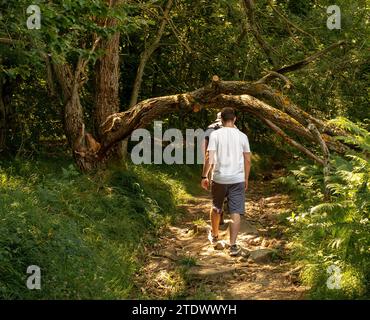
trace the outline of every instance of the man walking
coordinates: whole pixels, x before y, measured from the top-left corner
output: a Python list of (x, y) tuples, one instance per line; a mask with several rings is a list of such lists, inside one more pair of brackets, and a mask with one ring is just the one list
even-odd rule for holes
[(229, 210), (232, 221), (230, 225), (230, 255), (235, 256), (239, 254), (241, 249), (236, 243), (237, 236), (240, 228), (240, 216), (244, 214), (245, 208), (245, 192), (248, 187), (248, 182), (251, 163), (251, 158), (249, 142), (247, 136), (235, 127), (236, 116), (233, 108), (224, 108), (221, 112), (221, 118), (223, 127), (213, 132), (210, 136), (207, 150), (208, 152), (203, 169), (201, 185), (204, 189), (208, 190), (209, 184), (208, 174), (213, 167), (213, 173), (211, 186), (212, 200), (212, 206), (210, 214), (212, 231), (212, 241), (215, 245), (218, 240), (220, 215), (225, 197), (228, 197)]
[[(221, 112), (219, 112), (218, 111), (216, 120), (211, 124), (208, 126), (206, 132), (205, 131), (204, 143), (202, 147), (203, 149), (204, 158), (206, 158), (208, 154), (207, 152), (209, 142), (209, 138), (212, 132), (221, 128), (222, 128)], [(224, 203), (222, 211), (220, 214), (220, 226), (225, 224), (224, 223), (224, 212), (226, 207), (227, 209), (227, 198)], [(210, 171), (208, 175), (208, 177), (212, 176), (212, 172)]]

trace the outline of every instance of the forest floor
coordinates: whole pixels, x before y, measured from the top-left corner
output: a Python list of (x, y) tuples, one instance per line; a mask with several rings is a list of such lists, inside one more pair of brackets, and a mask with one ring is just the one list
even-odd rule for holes
[[(194, 197), (181, 207), (186, 212), (174, 223), (161, 230), (159, 242), (145, 249), (144, 260), (144, 266), (136, 276), (135, 286), (140, 290), (143, 298), (164, 299), (304, 299), (307, 289), (300, 284), (298, 278), (299, 269), (290, 262), (289, 255), (290, 242), (285, 233), (287, 227), (285, 222), (287, 213), (293, 204), (288, 195), (280, 192), (279, 188), (269, 181), (250, 181), (249, 190), (247, 194), (246, 213), (242, 220), (238, 241), (243, 249), (240, 257), (230, 257), (227, 248), (215, 250), (208, 239), (210, 229), (209, 224), (210, 195), (204, 194)], [(229, 237), (228, 230), (228, 219), (226, 215), (225, 225), (221, 227), (220, 237), (227, 243)]]

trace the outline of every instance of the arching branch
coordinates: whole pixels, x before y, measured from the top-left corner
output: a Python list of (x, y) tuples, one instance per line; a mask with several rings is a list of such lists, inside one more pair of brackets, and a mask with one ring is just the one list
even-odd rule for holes
[[(233, 81), (222, 81), (216, 76), (214, 76), (210, 85), (198, 89), (192, 92), (148, 99), (139, 103), (125, 112), (114, 114), (108, 117), (102, 126), (103, 135), (101, 152), (103, 153), (117, 142), (130, 136), (133, 130), (147, 126), (154, 120), (159, 119), (165, 115), (180, 112), (190, 112), (204, 108), (215, 108), (219, 109), (226, 106), (232, 107), (242, 112), (246, 112), (254, 116), (267, 124), (271, 123), (277, 127), (282, 131), (283, 129), (311, 143), (317, 143), (317, 139), (309, 129), (299, 121), (287, 113), (282, 110), (277, 109), (265, 102), (257, 98), (263, 92), (264, 86), (261, 90), (261, 84)], [(342, 144), (331, 137), (323, 134), (322, 138), (327, 144), (328, 148), (336, 152), (341, 152), (346, 149)], [(290, 144), (303, 151), (298, 142)], [(309, 157), (320, 163), (320, 161), (310, 154)], [(304, 152), (308, 157), (308, 151)], [(288, 137), (288, 133), (283, 133)]]

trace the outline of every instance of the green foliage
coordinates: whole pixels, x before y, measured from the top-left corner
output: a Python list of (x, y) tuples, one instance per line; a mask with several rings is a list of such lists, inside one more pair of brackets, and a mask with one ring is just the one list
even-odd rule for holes
[[(295, 256), (305, 266), (302, 276), (304, 283), (312, 287), (312, 298), (359, 298), (369, 296), (370, 271), (370, 184), (370, 163), (364, 154), (349, 154), (344, 158), (333, 155), (330, 162), (330, 173), (326, 180), (326, 186), (330, 192), (330, 199), (324, 199), (324, 187), (321, 168), (310, 165), (301, 165), (299, 169), (291, 171), (295, 175), (281, 181), (297, 193), (300, 204), (298, 214), (294, 214), (288, 219), (291, 221), (295, 240)], [(370, 148), (370, 143), (363, 137), (368, 137), (368, 132), (346, 119), (341, 118), (334, 121), (342, 124), (343, 129), (352, 132), (351, 143), (363, 147)], [(341, 289), (330, 289), (326, 286), (329, 275), (326, 268), (332, 265), (338, 266), (341, 271)]]
[[(349, 134), (345, 136), (339, 136), (338, 139), (350, 145), (356, 146), (365, 151), (366, 152), (370, 152), (369, 145), (370, 147), (370, 135), (368, 131), (343, 117), (339, 117), (328, 122), (334, 124), (340, 128), (344, 129)], [(361, 161), (358, 157), (357, 161)]]
[[(163, 168), (153, 173), (149, 167), (145, 168), (131, 167), (127, 170), (119, 169), (87, 175), (82, 175), (71, 165), (64, 161), (19, 161), (0, 162), (0, 297), (8, 299), (117, 299), (128, 298), (132, 294), (133, 286), (132, 276), (140, 267), (137, 257), (145, 243), (151, 242), (154, 234), (168, 221), (176, 217), (176, 204), (181, 202), (187, 194), (181, 181), (189, 172), (176, 176), (176, 180)], [(42, 290), (30, 290), (26, 289), (27, 269), (29, 265), (41, 266)]]
[[(195, 179), (194, 168), (183, 166), (180, 173), (177, 168), (143, 166), (131, 169), (131, 173), (120, 169), (95, 176), (83, 176), (63, 163), (50, 172), (51, 164), (18, 161), (3, 162), (1, 170), (0, 217), (0, 295), (4, 297), (48, 298), (53, 297), (128, 297), (130, 290), (130, 277), (136, 267), (135, 255), (141, 243), (140, 232), (160, 226), (174, 210), (174, 204), (189, 195), (199, 191), (189, 181)], [(87, 81), (80, 95), (87, 125), (92, 120), (95, 62), (105, 52), (100, 49), (91, 54), (92, 44), (96, 35), (106, 39), (117, 31), (121, 32), (120, 55), (120, 78), (121, 110), (127, 108), (140, 57), (143, 51), (154, 38), (161, 20), (164, 1), (123, 1), (121, 6), (109, 9), (105, 0), (78, 0), (32, 1), (41, 7), (42, 25), (41, 30), (28, 30), (26, 9), (31, 3), (25, 0), (0, 0), (0, 37), (15, 40), (11, 45), (0, 43), (0, 75), (1, 97), (5, 106), (7, 149), (19, 155), (42, 154), (49, 157), (66, 149), (60, 96), (49, 96), (46, 74), (45, 54), (50, 54), (55, 61), (67, 61), (74, 67), (79, 57), (88, 58)], [(272, 53), (280, 66), (296, 62), (340, 40), (346, 40), (346, 45), (327, 54), (303, 69), (288, 75), (294, 84), (294, 102), (313, 115), (328, 119), (341, 116), (333, 122), (348, 132), (341, 140), (369, 153), (369, 131), (348, 121), (363, 121), (368, 127), (369, 83), (368, 3), (364, 0), (337, 0), (342, 12), (342, 30), (327, 30), (327, 6), (334, 4), (332, 0), (273, 0), (275, 8), (294, 24), (289, 24), (269, 6), (269, 0), (255, 1), (255, 14), (261, 36), (273, 49)], [(324, 182), (321, 167), (301, 162), (291, 175), (280, 180), (295, 195), (302, 205), (290, 216), (297, 233), (297, 251), (308, 264), (303, 276), (317, 297), (356, 297), (369, 291), (363, 285), (369, 282), (367, 253), (368, 215), (368, 158), (358, 154), (350, 154), (345, 158), (331, 157), (331, 174), (325, 186), (331, 191), (330, 201), (324, 200)], [(255, 81), (268, 71), (274, 69), (250, 30), (240, 0), (206, 1), (177, 0), (171, 11), (169, 21), (158, 48), (146, 65), (140, 99), (188, 91), (207, 84), (215, 73), (225, 80)], [(277, 164), (287, 162), (287, 148), (252, 116), (238, 114), (238, 127), (249, 134), (253, 152), (262, 154), (254, 156), (251, 177), (257, 178), (276, 168)], [(166, 127), (203, 129), (215, 119), (215, 111), (202, 110), (198, 113), (179, 112), (164, 119)], [(32, 263), (45, 265), (46, 287), (41, 293), (24, 291), (25, 267)], [(328, 291), (325, 285), (327, 275), (324, 267), (332, 263), (339, 265), (344, 274), (342, 291)], [(119, 23), (103, 27), (101, 21), (114, 16)], [(282, 91), (282, 83), (274, 81), (273, 85)]]
[[(16, 151), (20, 148), (38, 152), (40, 143), (60, 137), (63, 141), (63, 132), (60, 97), (48, 97), (44, 54), (50, 54), (54, 60), (67, 61), (74, 65), (79, 57), (89, 57), (88, 80), (81, 95), (81, 101), (86, 113), (86, 124), (90, 121), (94, 95), (94, 66), (97, 58), (103, 54), (105, 50), (90, 51), (95, 35), (107, 38), (117, 31), (121, 32), (120, 54), (121, 58), (121, 110), (127, 108), (141, 53), (155, 37), (161, 20), (164, 1), (123, 1), (120, 6), (109, 9), (105, 0), (82, 0), (35, 1), (42, 9), (42, 26), (40, 30), (28, 30), (26, 26), (28, 0), (11, 1), (1, 0), (0, 37), (18, 40), (12, 45), (0, 45), (0, 80), (12, 81), (9, 122), (12, 126), (8, 131), (8, 147)], [(294, 102), (310, 113), (327, 118), (343, 115), (353, 120), (367, 121), (369, 69), (368, 58), (368, 33), (366, 13), (367, 4), (365, 0), (346, 1), (342, 0), (336, 2), (342, 10), (342, 31), (328, 30), (326, 26), (326, 7), (333, 4), (330, 0), (310, 1), (273, 1), (276, 9), (305, 33), (288, 24), (269, 5), (269, 1), (255, 1), (255, 13), (261, 35), (273, 49), (273, 55), (280, 65), (291, 64), (340, 40), (346, 40), (346, 46), (336, 49), (303, 69), (288, 75), (295, 85)], [(170, 20), (161, 39), (161, 44), (146, 65), (140, 99), (192, 90), (209, 82), (214, 73), (226, 80), (257, 80), (268, 70), (274, 69), (248, 27), (241, 2), (237, 0), (197, 1), (180, 0), (175, 2), (170, 14)], [(198, 113), (174, 114), (166, 120), (170, 126), (181, 128), (204, 128), (215, 118), (212, 112), (203, 110)], [(249, 133), (253, 138), (252, 142), (265, 143), (272, 140), (265, 127), (251, 117), (239, 116), (238, 126)], [(113, 16), (118, 20), (117, 26), (102, 26), (101, 21)]]

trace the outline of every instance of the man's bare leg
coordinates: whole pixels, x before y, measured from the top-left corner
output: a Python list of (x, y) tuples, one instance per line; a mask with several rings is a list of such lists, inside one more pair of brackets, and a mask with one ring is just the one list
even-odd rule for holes
[(218, 237), (219, 229), (219, 225), (221, 216), (215, 208), (211, 208), (210, 212), (210, 216), (212, 231), (212, 236), (217, 237)]
[(238, 235), (240, 228), (240, 214), (236, 213), (234, 213), (230, 215), (232, 220), (229, 226), (230, 228), (230, 246), (236, 244), (237, 235)]

